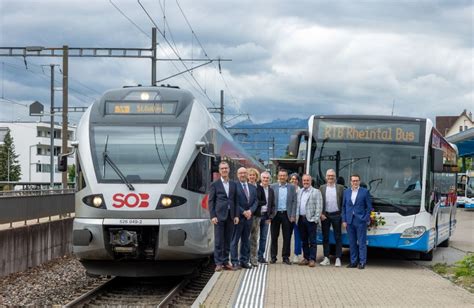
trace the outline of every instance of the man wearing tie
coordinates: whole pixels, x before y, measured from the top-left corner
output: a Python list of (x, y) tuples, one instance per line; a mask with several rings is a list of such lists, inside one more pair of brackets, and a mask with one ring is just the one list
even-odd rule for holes
[[(252, 224), (252, 218), (258, 206), (256, 187), (248, 184), (247, 179), (248, 173), (246, 168), (242, 167), (238, 169), (237, 174), (239, 181), (236, 185), (236, 203), (240, 216), (239, 222), (236, 226), (232, 237), (231, 248), (231, 257), (234, 269), (239, 269), (240, 267), (248, 269), (253, 266), (249, 264), (250, 256), (250, 232)], [(239, 256), (239, 251), (238, 246), (240, 240), (240, 259)]]
[(350, 264), (346, 267), (353, 268), (357, 267), (360, 269), (364, 269), (366, 264), (367, 246), (366, 247), (367, 235), (367, 227), (370, 221), (370, 215), (372, 208), (372, 204), (368, 190), (360, 186), (360, 176), (354, 173), (351, 177), (351, 188), (346, 189), (344, 192), (343, 211), (342, 216), (343, 225), (347, 230), (349, 239), (350, 253)]
[(270, 227), (271, 229), (271, 258), (270, 263), (274, 264), (277, 260), (278, 240), (280, 232), (280, 225), (283, 233), (283, 247), (282, 252), (283, 264), (292, 265), (289, 259), (290, 255), (291, 229), (292, 225), (296, 220), (296, 207), (297, 199), (295, 186), (287, 183), (288, 173), (285, 169), (280, 169), (278, 173), (278, 183), (272, 184), (271, 187), (275, 194), (275, 207), (271, 216), (272, 222)]
[(234, 228), (234, 224), (239, 224), (239, 214), (235, 199), (236, 193), (236, 183), (229, 180), (229, 173), (230, 169), (229, 165), (226, 161), (222, 161), (219, 165), (219, 171), (221, 178), (213, 182), (210, 187), (209, 197), (208, 201), (211, 221), (214, 225), (215, 246), (214, 257), (216, 266), (215, 271), (222, 271), (222, 269), (231, 270), (234, 268), (229, 263), (230, 244)]

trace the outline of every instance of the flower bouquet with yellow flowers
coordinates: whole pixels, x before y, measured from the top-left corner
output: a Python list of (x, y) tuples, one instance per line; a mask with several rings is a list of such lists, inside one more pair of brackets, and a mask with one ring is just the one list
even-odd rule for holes
[(385, 225), (385, 218), (379, 213), (381, 212), (376, 212), (373, 210), (372, 209), (370, 216), (370, 222), (368, 228), (369, 232), (371, 229), (375, 229), (379, 226), (381, 226)]

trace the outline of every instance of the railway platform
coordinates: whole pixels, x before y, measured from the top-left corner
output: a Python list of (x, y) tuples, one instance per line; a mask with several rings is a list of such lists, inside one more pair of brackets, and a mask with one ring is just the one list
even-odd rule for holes
[[(226, 271), (215, 274), (213, 286), (208, 288), (208, 292), (195, 302), (195, 306), (208, 307), (340, 307), (344, 306), (373, 307), (474, 307), (474, 295), (440, 276), (427, 267), (393, 251), (369, 251), (367, 267), (363, 270), (344, 267), (349, 263), (349, 250), (344, 248), (342, 260), (344, 266), (335, 268), (333, 258), (330, 266), (319, 266), (323, 258), (322, 246), (318, 245), (317, 267), (311, 268), (294, 264), (290, 266), (282, 263), (280, 257), (276, 264), (261, 265), (250, 270)], [(472, 241), (474, 227), (471, 220), (460, 219), (460, 223), (469, 224), (458, 229), (471, 231), (457, 237), (464, 237), (463, 243)], [(442, 253), (440, 247), (436, 253)]]

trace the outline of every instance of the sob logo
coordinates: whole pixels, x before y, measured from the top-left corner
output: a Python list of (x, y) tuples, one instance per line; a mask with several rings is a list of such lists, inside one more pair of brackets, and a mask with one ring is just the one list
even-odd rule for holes
[(116, 208), (121, 208), (124, 206), (126, 206), (130, 208), (136, 208), (134, 207), (145, 208), (149, 206), (148, 198), (149, 200), (149, 194), (145, 193), (130, 193), (126, 195), (121, 193), (117, 193), (112, 196), (113, 201), (112, 206)]

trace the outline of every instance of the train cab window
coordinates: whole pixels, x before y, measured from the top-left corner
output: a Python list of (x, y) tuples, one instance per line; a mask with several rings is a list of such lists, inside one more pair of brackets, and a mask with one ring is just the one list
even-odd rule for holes
[(86, 183), (85, 181), (83, 171), (80, 162), (79, 154), (76, 155), (78, 155), (77, 159), (76, 178), (77, 187), (77, 191), (79, 191), (85, 188), (86, 187)]
[(195, 192), (202, 193), (206, 193), (209, 187), (211, 179), (210, 166), (210, 162), (209, 158), (199, 153), (191, 166), (182, 184), (182, 188)]

